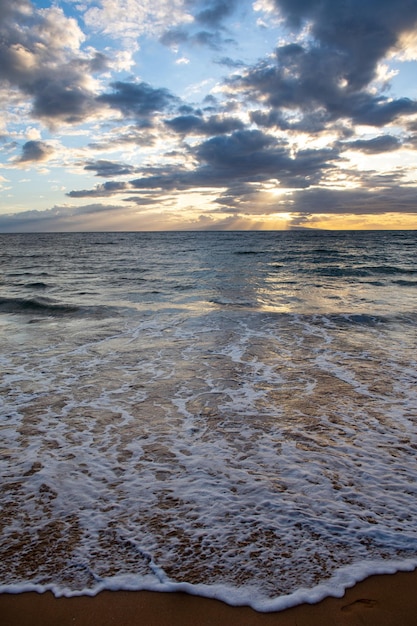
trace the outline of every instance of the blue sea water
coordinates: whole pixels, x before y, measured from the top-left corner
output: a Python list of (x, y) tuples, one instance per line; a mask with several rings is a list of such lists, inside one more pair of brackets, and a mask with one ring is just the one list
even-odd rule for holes
[(51, 590), (57, 595), (95, 594), (102, 589), (182, 590), (268, 611), (343, 593), (343, 589), (370, 574), (411, 569), (417, 566), (417, 365), (417, 232), (252, 232), (0, 234), (0, 432), (1, 504), (0, 591)]

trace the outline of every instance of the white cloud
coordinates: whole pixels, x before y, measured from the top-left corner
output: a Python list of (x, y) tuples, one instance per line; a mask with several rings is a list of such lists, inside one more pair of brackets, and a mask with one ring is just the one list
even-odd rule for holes
[(91, 30), (105, 34), (113, 38), (124, 40), (131, 40), (147, 34), (157, 35), (162, 33), (165, 29), (184, 23), (192, 22), (193, 18), (186, 12), (184, 0), (100, 0), (97, 4), (87, 9), (84, 14), (84, 22)]
[(80, 47), (85, 40), (85, 35), (79, 27), (77, 21), (73, 18), (67, 17), (59, 7), (52, 7), (51, 8), (39, 10), (39, 15), (43, 17), (42, 21), (34, 25), (32, 32), (33, 38), (40, 42), (51, 52), (58, 49), (61, 50), (66, 49), (73, 53), (78, 51)]
[(379, 63), (376, 68), (376, 74), (375, 78), (369, 86), (370, 93), (376, 94), (385, 89), (389, 87), (391, 80), (400, 72), (396, 69), (390, 68), (387, 64), (383, 63)]
[(37, 140), (41, 139), (41, 134), (38, 128), (30, 127), (26, 129), (26, 133), (25, 133), (28, 140)]
[(273, 25), (275, 27), (284, 21), (279, 14), (277, 7), (272, 0), (256, 0), (252, 5), (254, 12), (263, 14), (263, 17), (259, 17), (256, 22), (257, 26), (263, 28), (269, 28)]
[(413, 61), (417, 60), (417, 30), (412, 30), (407, 32), (402, 33), (397, 44), (394, 54), (399, 60), (406, 61)]
[(125, 71), (129, 72), (135, 64), (133, 57), (134, 50), (120, 50), (112, 55), (113, 57), (111, 64), (112, 69), (116, 71)]
[(256, 0), (253, 4), (253, 10), (257, 12), (263, 12), (268, 13), (275, 12), (276, 8), (272, 0)]

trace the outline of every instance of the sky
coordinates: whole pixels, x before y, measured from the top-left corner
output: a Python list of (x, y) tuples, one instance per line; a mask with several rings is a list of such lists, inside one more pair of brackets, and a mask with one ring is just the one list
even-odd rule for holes
[(55, 0), (0, 0), (0, 232), (300, 229), (417, 229), (417, 0)]

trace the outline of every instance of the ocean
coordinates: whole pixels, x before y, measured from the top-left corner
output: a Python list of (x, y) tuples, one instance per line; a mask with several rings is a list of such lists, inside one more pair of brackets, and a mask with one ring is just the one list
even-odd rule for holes
[(370, 574), (412, 569), (417, 566), (417, 232), (225, 232), (0, 234), (0, 413), (1, 514), (0, 592), (51, 591), (56, 595), (94, 594), (103, 589), (183, 591), (269, 612), (335, 595)]

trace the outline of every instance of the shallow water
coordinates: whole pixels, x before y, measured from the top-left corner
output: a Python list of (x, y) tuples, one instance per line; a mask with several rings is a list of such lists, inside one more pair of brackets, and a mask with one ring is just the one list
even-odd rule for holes
[(416, 232), (368, 233), (293, 232), (289, 233), (155, 233), (0, 235), (1, 282), (0, 301), (1, 392), (0, 459), (2, 473), (0, 590), (52, 589), (56, 595), (97, 592), (101, 589), (181, 589), (268, 611), (342, 592), (345, 587), (371, 573), (409, 569), (417, 565), (417, 467), (415, 461), (417, 446), (416, 340), (417, 244)]

